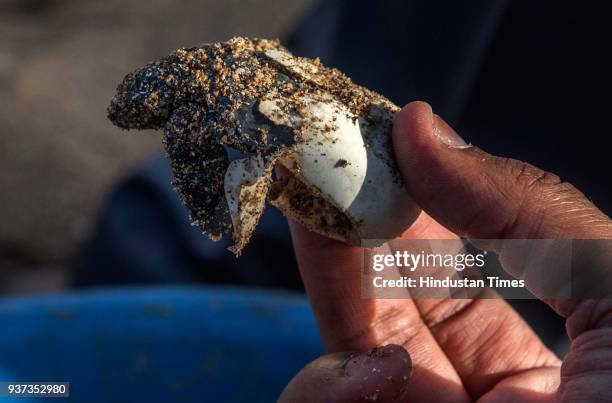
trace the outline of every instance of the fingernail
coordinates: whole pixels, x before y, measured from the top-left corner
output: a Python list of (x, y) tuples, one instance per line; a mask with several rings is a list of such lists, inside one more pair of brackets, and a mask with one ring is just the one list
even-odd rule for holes
[(377, 347), (360, 354), (353, 355), (346, 361), (344, 366), (345, 376), (355, 383), (359, 391), (359, 397), (366, 401), (396, 402), (404, 393), (408, 384), (412, 369), (411, 358), (404, 348), (398, 345), (389, 345), (381, 347)]
[(433, 133), (436, 138), (441, 142), (445, 144), (451, 148), (467, 148), (471, 146), (471, 145), (467, 143), (442, 119), (437, 115), (433, 114)]

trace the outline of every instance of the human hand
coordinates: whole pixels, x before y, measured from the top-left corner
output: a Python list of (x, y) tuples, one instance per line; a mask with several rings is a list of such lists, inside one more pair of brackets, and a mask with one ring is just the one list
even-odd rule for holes
[[(481, 402), (528, 401), (595, 401), (612, 399), (612, 300), (546, 301), (556, 312), (565, 317), (568, 334), (572, 341), (571, 350), (562, 363), (539, 339), (518, 314), (502, 299), (423, 299), (407, 300), (361, 299), (362, 250), (309, 232), (295, 222), (290, 222), (291, 229), (300, 270), (328, 355), (314, 361), (297, 374), (279, 398), (279, 402), (353, 402), (375, 400), (382, 402), (420, 401), (457, 402), (476, 400)], [(467, 144), (423, 102), (414, 102), (403, 108), (396, 118), (393, 135), (396, 158), (406, 186), (424, 211), (412, 227), (402, 236), (406, 239), (448, 239), (460, 236), (476, 239), (517, 239), (540, 238), (579, 239), (612, 238), (612, 222), (580, 192), (557, 177), (520, 161), (496, 157)], [(380, 345), (390, 345), (382, 349), (357, 354)]]

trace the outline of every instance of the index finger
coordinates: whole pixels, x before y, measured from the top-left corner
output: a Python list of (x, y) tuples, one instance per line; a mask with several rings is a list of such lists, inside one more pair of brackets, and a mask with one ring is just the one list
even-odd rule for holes
[[(361, 299), (361, 270), (363, 263), (363, 250), (310, 232), (296, 222), (289, 220), (300, 272), (327, 351), (364, 350), (375, 346), (393, 343), (401, 345), (408, 351), (413, 362), (414, 371), (409, 394), (415, 397), (429, 396), (440, 401), (469, 401), (467, 395), (455, 370), (423, 322), (412, 300), (384, 299)], [(429, 217), (424, 214), (415, 223), (414, 228), (432, 225)]]

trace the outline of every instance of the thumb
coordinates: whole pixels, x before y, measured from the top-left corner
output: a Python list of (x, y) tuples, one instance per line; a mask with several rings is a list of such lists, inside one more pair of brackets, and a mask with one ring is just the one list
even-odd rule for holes
[(407, 389), (412, 368), (410, 357), (403, 347), (396, 345), (389, 345), (382, 347), (374, 348), (363, 353), (335, 353), (326, 355), (315, 360), (302, 369), (289, 383), (278, 399), (278, 403), (313, 403), (328, 402), (347, 403), (369, 401), (376, 401), (393, 403), (401, 401)]
[(562, 181), (556, 176), (521, 161), (493, 156), (463, 141), (460, 136), (439, 117), (433, 113), (429, 105), (422, 102), (414, 102), (405, 106), (396, 117), (393, 130), (393, 140), (396, 159), (405, 183), (415, 200), (430, 216), (457, 234), (470, 238), (491, 239), (572, 238), (612, 238), (612, 225), (610, 219), (593, 205), (583, 194), (571, 185)]

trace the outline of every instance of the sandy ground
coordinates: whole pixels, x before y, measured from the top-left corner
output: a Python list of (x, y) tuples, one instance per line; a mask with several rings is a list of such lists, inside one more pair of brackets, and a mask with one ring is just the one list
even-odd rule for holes
[(105, 194), (120, 177), (159, 146), (159, 137), (151, 133), (123, 133), (106, 121), (105, 110), (117, 84), (127, 72), (178, 47), (226, 39), (234, 35), (283, 37), (312, 4), (312, 0), (280, 0), (258, 1), (232, 0), (177, 1), (73, 0), (0, 0), (0, 275), (37, 267), (41, 270), (63, 270), (87, 234)]

